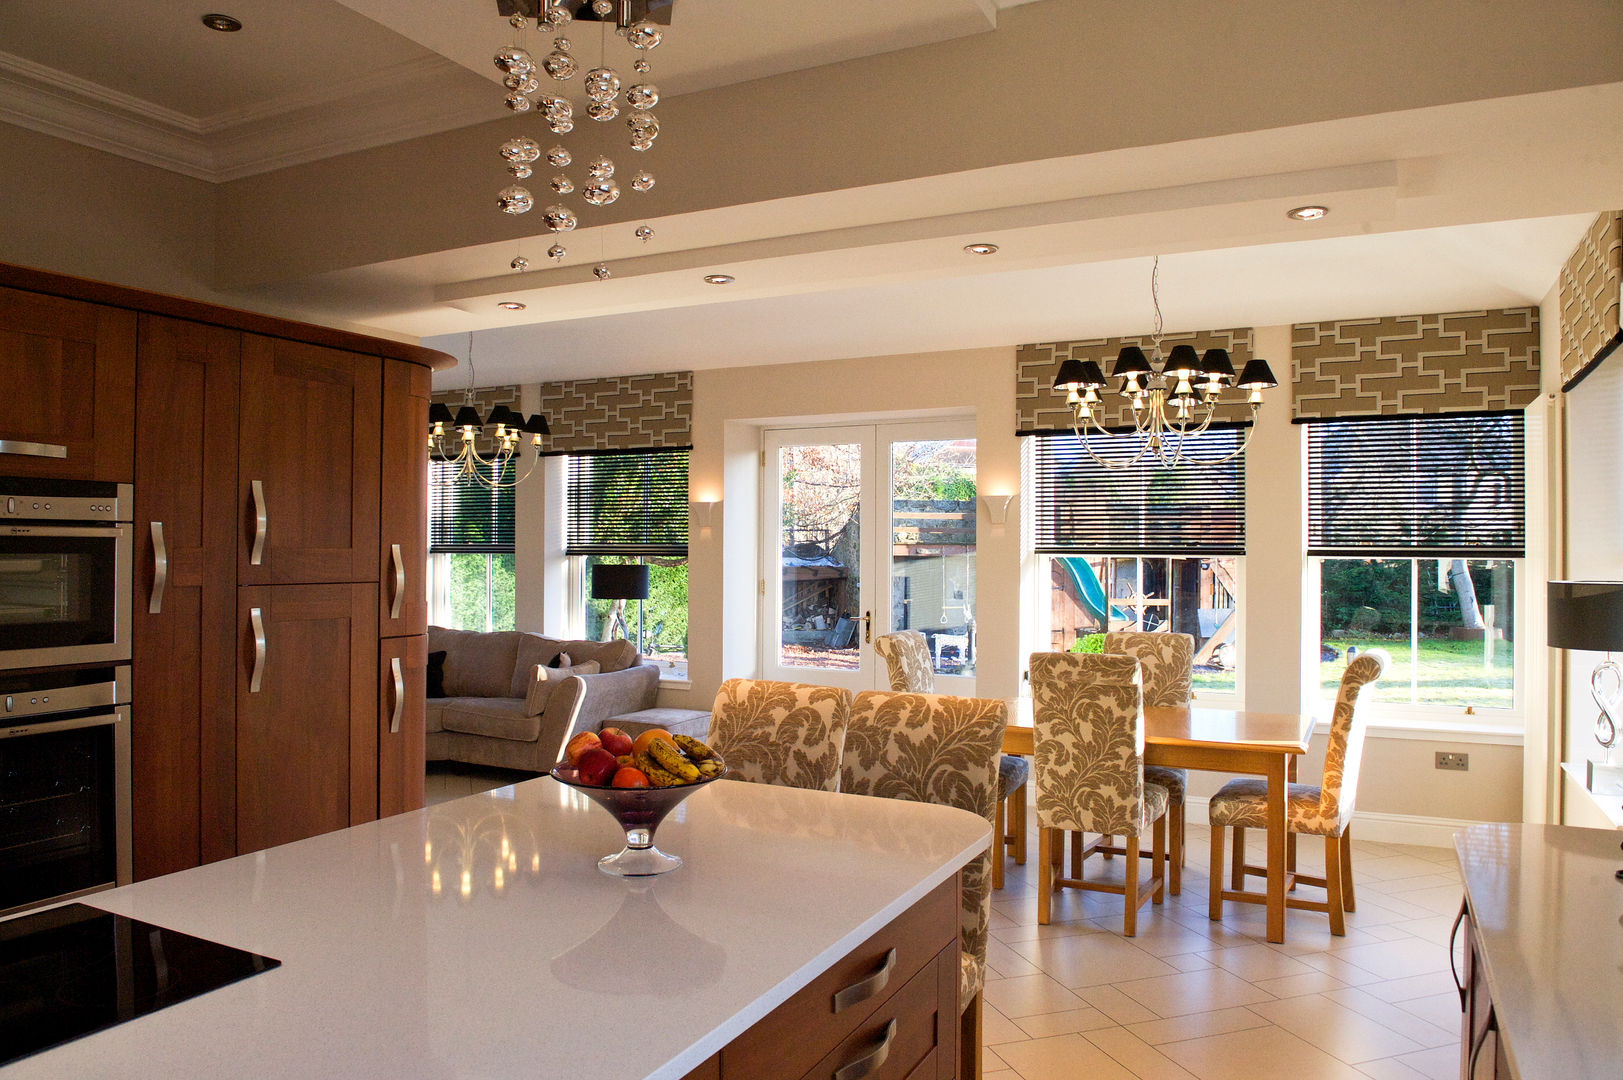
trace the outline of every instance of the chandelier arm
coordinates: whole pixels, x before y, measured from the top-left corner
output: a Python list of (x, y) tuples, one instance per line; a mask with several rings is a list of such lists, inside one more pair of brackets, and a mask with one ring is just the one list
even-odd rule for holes
[[(1110, 471), (1121, 471), (1135, 466), (1142, 454), (1142, 447), (1139, 454), (1130, 460), (1112, 463), (1095, 452), (1091, 446), (1085, 425), (1081, 426), (1073, 424), (1073, 431), (1082, 443), (1084, 449), (1097, 464)], [(1100, 433), (1110, 437), (1114, 436), (1094, 422), (1094, 426), (1099, 428)]]

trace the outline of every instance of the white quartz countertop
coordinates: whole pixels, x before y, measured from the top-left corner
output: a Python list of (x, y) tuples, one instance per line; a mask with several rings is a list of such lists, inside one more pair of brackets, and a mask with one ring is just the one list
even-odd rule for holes
[(682, 1077), (986, 848), (991, 827), (976, 815), (940, 806), (721, 781), (697, 790), (658, 828), (655, 844), (687, 862), (673, 873), (639, 882), (609, 877), (596, 868), (597, 857), (619, 850), (624, 837), (604, 810), (547, 777), (84, 898), (93, 906), (274, 957), (282, 966), (0, 1069), (3, 1078), (352, 1077), (431, 1078), (566, 1077), (576, 1080)]
[(1472, 914), (1485, 957), (1489, 987), (1509, 1061), (1518, 1076), (1531, 1080), (1623, 1076), (1623, 882), (1613, 877), (1623, 863), (1617, 832), (1561, 826), (1495, 824), (1472, 826), (1455, 834), (1455, 845)]

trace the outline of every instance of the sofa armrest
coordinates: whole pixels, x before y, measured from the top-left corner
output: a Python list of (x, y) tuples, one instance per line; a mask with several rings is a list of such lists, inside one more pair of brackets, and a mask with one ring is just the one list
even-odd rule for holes
[(657, 702), (659, 675), (658, 668), (650, 665), (640, 665), (615, 672), (574, 676), (564, 679), (554, 692), (543, 713), (538, 751), (540, 758), (548, 767), (558, 759), (567, 740), (577, 731), (596, 731), (611, 717), (651, 707)]

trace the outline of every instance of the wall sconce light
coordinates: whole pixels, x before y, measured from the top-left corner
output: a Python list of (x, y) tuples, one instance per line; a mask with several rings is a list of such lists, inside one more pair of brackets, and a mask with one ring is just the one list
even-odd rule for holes
[(711, 528), (713, 524), (713, 512), (719, 500), (695, 500), (690, 507), (690, 518), (691, 524), (698, 528), (704, 529)]
[(1007, 494), (989, 494), (979, 496), (979, 501), (989, 520), (992, 524), (999, 525), (1005, 524), (1009, 506), (1015, 496), (1014, 492)]

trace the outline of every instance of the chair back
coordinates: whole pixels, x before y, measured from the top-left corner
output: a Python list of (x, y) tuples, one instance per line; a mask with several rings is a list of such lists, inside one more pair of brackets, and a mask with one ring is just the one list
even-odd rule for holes
[(1180, 707), (1189, 705), (1192, 694), (1192, 666), (1196, 640), (1189, 634), (1162, 632), (1123, 632), (1105, 633), (1103, 644), (1103, 653), (1134, 656), (1139, 662), (1142, 676), (1143, 703), (1147, 706)]
[(880, 635), (873, 642), (876, 653), (884, 659), (888, 670), (890, 689), (894, 691), (916, 693), (933, 693), (935, 689), (933, 663), (925, 635), (915, 629)]
[(1335, 823), (1331, 835), (1339, 835), (1352, 818), (1367, 722), (1356, 707), (1365, 688), (1380, 678), (1390, 663), (1389, 654), (1380, 648), (1361, 652), (1348, 664), (1342, 678), (1332, 718), (1321, 785), (1320, 816), (1326, 823)]
[(1143, 833), (1145, 825), (1143, 754), (1145, 742), (1139, 664), (1132, 656), (1107, 654), (1035, 653), (1030, 656), (1030, 680), (1033, 694), (1034, 758), (1038, 823), (1041, 827), (1109, 834)]
[[(840, 792), (947, 805), (979, 814), (990, 824), (995, 823), (999, 759), (1009, 711), (1005, 700), (864, 690), (854, 699), (841, 762)], [(978, 992), (984, 976), (990, 908), (990, 876), (993, 853), (991, 849), (964, 866), (961, 888), (961, 940), (963, 953), (974, 960), (972, 982), (961, 987), (964, 1002)]]
[(776, 681), (733, 679), (722, 683), (714, 702), (707, 741), (727, 762), (729, 777), (751, 782), (832, 791), (837, 791), (841, 755), (850, 713), (851, 696), (849, 690)]

